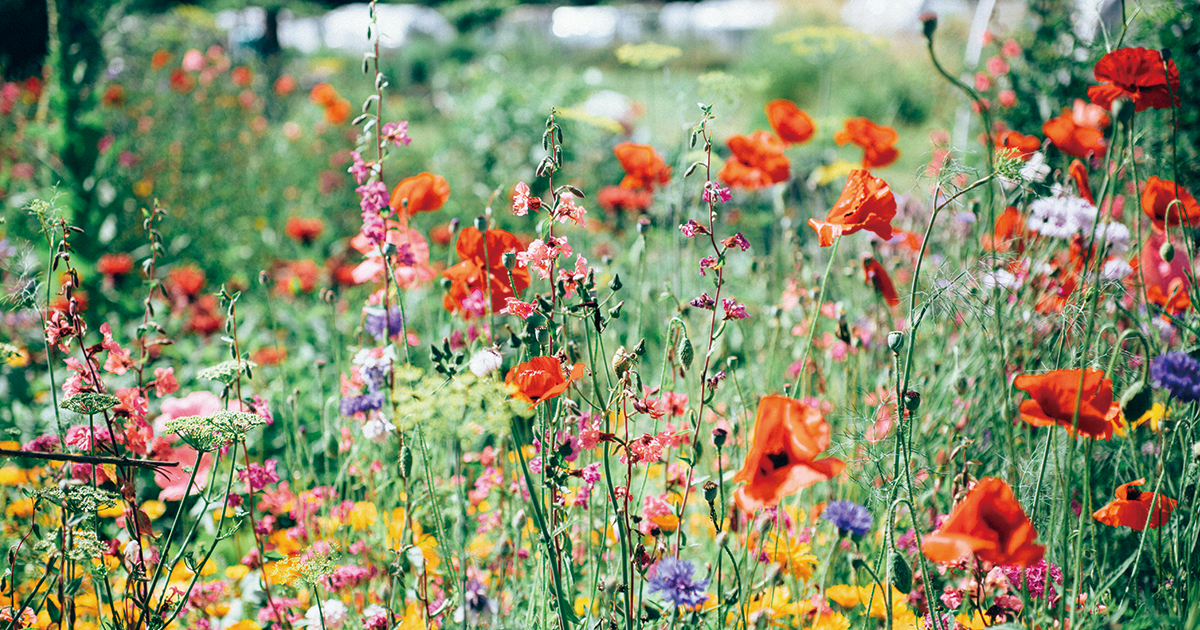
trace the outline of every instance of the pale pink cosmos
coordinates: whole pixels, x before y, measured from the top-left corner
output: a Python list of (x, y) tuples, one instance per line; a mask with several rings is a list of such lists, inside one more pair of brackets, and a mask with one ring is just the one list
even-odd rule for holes
[(408, 121), (400, 121), (398, 122), (391, 122), (384, 124), (381, 130), (384, 142), (390, 142), (397, 147), (406, 146), (411, 143), (411, 139), (408, 135)]
[[(212, 455), (205, 453), (201, 458), (196, 450), (188, 446), (182, 446), (170, 450), (164, 460), (179, 462), (180, 466), (159, 469), (154, 476), (154, 482), (162, 489), (157, 500), (164, 501), (179, 501), (189, 494), (201, 492), (207, 484), (208, 472), (211, 468), (213, 463)], [(193, 466), (197, 469), (194, 481), (190, 489), (188, 485), (190, 470)]]
[(209, 416), (222, 409), (221, 401), (216, 395), (206, 391), (196, 391), (183, 398), (168, 398), (163, 400), (161, 406), (161, 413), (154, 421), (154, 427), (157, 433), (165, 433), (165, 426), (168, 421), (179, 418), (191, 416)]
[(524, 302), (511, 297), (506, 299), (506, 307), (500, 311), (501, 313), (514, 315), (523, 320), (526, 319), (534, 313), (537, 307), (532, 303)]

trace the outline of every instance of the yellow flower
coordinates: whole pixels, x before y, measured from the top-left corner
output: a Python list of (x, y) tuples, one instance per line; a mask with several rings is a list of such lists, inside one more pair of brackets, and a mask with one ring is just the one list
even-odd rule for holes
[(415, 603), (408, 603), (397, 630), (428, 630), (429, 626), (424, 621), (422, 614)]
[(1133, 423), (1132, 423), (1135, 428), (1149, 421), (1151, 430), (1158, 433), (1162, 421), (1166, 413), (1166, 409), (1164, 405), (1160, 403), (1154, 403), (1151, 409), (1145, 413)]
[(578, 596), (574, 601), (574, 612), (579, 617), (587, 616), (589, 609), (593, 615), (598, 612), (598, 602), (593, 602), (590, 598), (583, 596)]
[(243, 619), (227, 627), (227, 630), (262, 630), (260, 625), (253, 620)]
[(242, 580), (250, 571), (249, 567), (244, 565), (238, 564), (226, 568), (225, 573), (226, 578), (235, 582)]
[(828, 598), (843, 608), (847, 609), (851, 609), (859, 605), (859, 601), (858, 588), (843, 584), (830, 587), (825, 591)]
[(374, 503), (363, 501), (355, 503), (349, 514), (349, 523), (355, 531), (362, 531), (374, 525), (378, 517), (378, 510)]
[(809, 178), (808, 183), (815, 186), (822, 186), (827, 185), (840, 178), (848, 176), (850, 172), (861, 167), (861, 165), (843, 160), (839, 160), (831, 164), (818, 166), (812, 173)]
[(814, 568), (818, 561), (815, 555), (811, 555), (809, 545), (797, 542), (785, 536), (780, 536), (777, 532), (764, 543), (762, 551), (769, 561), (779, 564), (783, 568), (788, 570), (795, 577), (804, 581), (811, 579)]
[(34, 500), (31, 498), (25, 498), (14, 502), (5, 509), (5, 516), (17, 518), (27, 518), (33, 515), (34, 509)]
[(495, 546), (494, 541), (486, 536), (476, 536), (468, 546), (467, 550), (470, 557), (481, 558), (490, 556)]
[(155, 500), (149, 500), (141, 504), (141, 508), (148, 518), (152, 521), (156, 520), (162, 516), (166, 511), (166, 507), (163, 502)]
[(829, 614), (820, 615), (814, 620), (812, 625), (810, 626), (811, 630), (849, 630), (850, 626), (849, 620), (843, 614), (834, 612)]
[(982, 630), (988, 627), (987, 623), (982, 614), (977, 610), (971, 615), (961, 613), (954, 619), (964, 628), (970, 630)]
[(28, 472), (12, 464), (6, 466), (0, 467), (0, 486), (16, 486), (28, 484), (30, 480)]
[[(887, 603), (884, 594), (877, 584), (870, 587), (858, 587), (859, 600), (863, 603), (869, 603), (869, 617), (884, 619), (887, 615)], [(897, 609), (903, 607), (907, 597), (895, 587), (891, 587), (893, 617), (897, 616)]]
[(6, 441), (0, 441), (0, 448), (11, 450), (21, 450), (21, 443), (16, 441), (4, 440)]
[(229, 603), (221, 603), (217, 604), (210, 604), (205, 607), (205, 611), (208, 615), (219, 618), (222, 618), (229, 613), (230, 607)]
[(120, 516), (124, 513), (124, 507), (122, 503), (118, 502), (110, 506), (100, 508), (96, 513), (102, 518), (116, 518)]

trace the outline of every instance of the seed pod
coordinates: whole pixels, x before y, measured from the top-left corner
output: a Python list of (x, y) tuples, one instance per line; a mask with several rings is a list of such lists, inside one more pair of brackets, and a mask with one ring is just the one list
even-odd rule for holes
[(400, 449), (399, 459), (400, 457), (400, 466), (401, 478), (408, 479), (411, 473), (413, 461), (411, 451), (407, 444)]
[(488, 227), (488, 219), (485, 215), (480, 215), (475, 218), (474, 223), (474, 227), (481, 232), (486, 232)]
[(678, 355), (681, 366), (685, 369), (689, 369), (694, 359), (694, 349), (692, 343), (689, 338), (685, 335), (680, 340), (678, 348)]
[(1120, 401), (1121, 411), (1127, 422), (1135, 422), (1152, 408), (1152, 389), (1143, 381), (1138, 381), (1131, 385), (1123, 394)]
[(892, 331), (888, 333), (887, 340), (887, 344), (893, 353), (898, 353), (903, 348), (905, 339), (903, 333), (898, 331)]
[(1160, 248), (1159, 253), (1162, 260), (1168, 263), (1172, 262), (1175, 255), (1175, 251), (1174, 247), (1170, 241), (1165, 241)]

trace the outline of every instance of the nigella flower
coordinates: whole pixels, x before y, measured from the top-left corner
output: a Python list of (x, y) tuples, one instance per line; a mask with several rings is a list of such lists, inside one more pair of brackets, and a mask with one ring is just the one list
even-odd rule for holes
[(693, 575), (695, 570), (693, 563), (689, 561), (668, 557), (663, 559), (655, 566), (653, 575), (649, 581), (649, 589), (651, 593), (656, 593), (676, 607), (691, 607), (700, 605), (707, 601), (708, 596), (705, 590), (711, 581), (707, 578), (694, 579)]
[(1192, 402), (1200, 400), (1200, 362), (1185, 352), (1174, 351), (1165, 353), (1154, 359), (1150, 369), (1151, 377), (1156, 385), (1168, 390), (1172, 397), (1184, 402)]
[(849, 534), (860, 537), (866, 535), (870, 530), (873, 520), (871, 514), (866, 508), (851, 501), (835, 501), (830, 503), (820, 517), (833, 523), (841, 535)]
[(700, 296), (691, 300), (689, 303), (695, 307), (707, 310), (714, 310), (715, 306), (715, 300), (705, 292)]
[(363, 329), (377, 340), (382, 340), (386, 334), (390, 337), (396, 337), (402, 332), (403, 318), (399, 306), (391, 306), (386, 312), (382, 309), (366, 309), (366, 316)]

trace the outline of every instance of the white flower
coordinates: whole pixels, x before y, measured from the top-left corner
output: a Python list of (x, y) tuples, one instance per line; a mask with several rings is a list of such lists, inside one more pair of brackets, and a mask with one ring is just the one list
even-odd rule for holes
[(363, 436), (372, 441), (378, 443), (383, 443), (387, 441), (391, 433), (396, 430), (396, 426), (388, 421), (381, 415), (375, 414), (375, 416), (362, 425), (362, 430)]
[(1090, 234), (1095, 224), (1098, 212), (1096, 208), (1088, 201), (1079, 197), (1055, 195), (1037, 200), (1030, 204), (1027, 225), (1029, 229), (1045, 236), (1064, 239), (1069, 239), (1080, 233)]
[(1020, 172), (1023, 179), (1027, 181), (1036, 182), (1043, 182), (1051, 170), (1050, 166), (1046, 164), (1045, 156), (1040, 152), (1036, 152), (1025, 163)]
[(1109, 254), (1113, 256), (1120, 256), (1127, 252), (1131, 244), (1131, 237), (1129, 228), (1122, 223), (1107, 222), (1097, 227), (1097, 238), (1106, 240), (1109, 250)]
[(1122, 280), (1133, 272), (1131, 265), (1121, 258), (1114, 258), (1107, 260), (1102, 269), (1102, 276), (1105, 280), (1116, 281)]
[(484, 349), (473, 355), (469, 361), (468, 366), (471, 372), (478, 377), (483, 377), (495, 371), (501, 367), (502, 362), (502, 358), (500, 353), (495, 346), (484, 348)]
[(324, 627), (328, 630), (339, 628), (343, 625), (347, 617), (348, 610), (345, 604), (338, 600), (331, 599), (320, 603), (320, 607), (314, 605), (305, 614), (305, 620), (298, 625), (302, 624), (310, 628), (317, 629), (322, 628), (322, 613), (324, 618)]
[(368, 620), (372, 618), (384, 615), (387, 613), (387, 609), (377, 604), (371, 604), (363, 609), (363, 617)]

